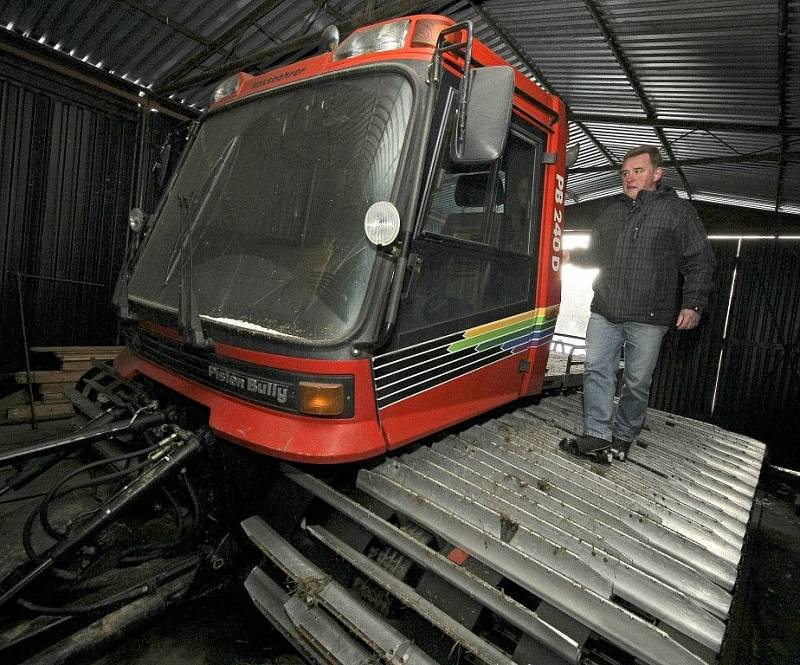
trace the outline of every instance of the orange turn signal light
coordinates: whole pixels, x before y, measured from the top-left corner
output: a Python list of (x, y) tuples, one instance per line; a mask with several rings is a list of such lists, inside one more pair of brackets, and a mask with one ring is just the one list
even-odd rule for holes
[(345, 392), (344, 385), (340, 383), (326, 383), (299, 381), (299, 410), (303, 413), (311, 415), (328, 416), (339, 416), (345, 411)]
[[(411, 39), (410, 47), (435, 47), (439, 37), (439, 33), (453, 24), (452, 22), (433, 19), (422, 19), (417, 21)], [(446, 41), (454, 41), (454, 35), (447, 35)]]

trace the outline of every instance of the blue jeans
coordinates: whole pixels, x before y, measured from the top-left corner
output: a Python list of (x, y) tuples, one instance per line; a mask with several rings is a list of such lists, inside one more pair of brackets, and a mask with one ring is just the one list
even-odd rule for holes
[[(625, 441), (632, 441), (639, 433), (644, 423), (653, 373), (658, 359), (662, 340), (669, 327), (634, 322), (612, 323), (601, 315), (593, 312), (590, 316), (586, 334), (586, 354), (583, 384), (584, 433), (611, 441), (612, 435)], [(621, 347), (625, 344), (625, 363), (623, 377), (623, 388), (614, 419), (614, 402)]]

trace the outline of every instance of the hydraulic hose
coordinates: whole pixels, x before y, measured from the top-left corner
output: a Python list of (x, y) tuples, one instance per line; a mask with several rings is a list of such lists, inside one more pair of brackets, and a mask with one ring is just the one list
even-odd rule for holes
[[(9, 491), (17, 491), (46, 471), (51, 468), (70, 453), (69, 449), (64, 449), (52, 454), (32, 460), (12, 476), (0, 485), (0, 496)], [(77, 431), (82, 432), (92, 430), (105, 424), (103, 421), (120, 417), (126, 413), (125, 409), (117, 407), (103, 412), (94, 417)]]
[(74, 491), (86, 487), (99, 485), (124, 476), (141, 469), (143, 465), (136, 465), (114, 473), (98, 477), (70, 487), (61, 492), (57, 492), (63, 485), (76, 476), (95, 468), (122, 461), (129, 460), (148, 454), (159, 447), (154, 445), (112, 458), (103, 459), (83, 466), (75, 470), (62, 479), (51, 489), (40, 503), (38, 510), (33, 511), (39, 513), (43, 527), (52, 538), (57, 539), (64, 537), (65, 533), (53, 527), (49, 520), (47, 511), (50, 503), (55, 499)]
[(171, 413), (167, 411), (160, 411), (155, 413), (137, 416), (124, 421), (118, 421), (102, 427), (95, 427), (64, 437), (18, 447), (10, 451), (0, 454), (0, 466), (6, 465), (27, 458), (56, 452), (83, 443), (90, 443), (108, 438), (136, 432), (152, 428), (167, 422)]
[(25, 523), (23, 531), (23, 546), (27, 554), (32, 561), (37, 561), (40, 557), (35, 551), (32, 544), (32, 532), (36, 517), (40, 517), (44, 529), (54, 540), (60, 540), (66, 537), (66, 533), (59, 531), (52, 526), (47, 519), (46, 509), (51, 501), (78, 489), (101, 485), (115, 480), (140, 470), (145, 467), (146, 463), (142, 464), (117, 472), (89, 480), (70, 487), (56, 494), (48, 493), (38, 507), (32, 511)]
[(36, 561), (31, 561), (21, 565), (0, 582), (0, 606), (14, 598), (25, 588), (44, 573), (53, 568), (57, 560), (71, 552), (78, 547), (89, 537), (117, 518), (120, 511), (182, 467), (186, 461), (202, 448), (201, 440), (193, 434), (178, 445), (171, 446), (165, 453), (153, 461), (152, 465), (105, 503), (95, 515), (79, 525), (68, 537), (54, 545)]
[(85, 605), (68, 605), (57, 607), (40, 605), (21, 598), (17, 601), (19, 605), (29, 610), (52, 616), (68, 616), (80, 614), (89, 614), (105, 610), (119, 605), (128, 603), (158, 589), (163, 583), (188, 570), (195, 567), (199, 564), (199, 555), (191, 555), (185, 560), (140, 583), (113, 594), (100, 601)]

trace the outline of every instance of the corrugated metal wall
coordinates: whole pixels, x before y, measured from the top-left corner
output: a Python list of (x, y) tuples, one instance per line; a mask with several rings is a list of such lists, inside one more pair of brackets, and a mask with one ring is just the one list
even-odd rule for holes
[(778, 240), (774, 241), (743, 241), (737, 265), (737, 271), (714, 419), (720, 425), (767, 440), (771, 445), (771, 453), (777, 463), (800, 468), (800, 344), (800, 240)]
[[(665, 342), (651, 393), (651, 405), (660, 409), (712, 422), (767, 442), (776, 462), (794, 466), (800, 466), (800, 410), (800, 241), (766, 239), (712, 241), (718, 262), (716, 279), (718, 287), (701, 329), (686, 333), (670, 333)], [(727, 332), (724, 327), (730, 301), (730, 311)]]
[[(0, 373), (23, 369), (17, 273), (29, 275), (21, 278), (28, 345), (85, 344), (110, 344), (116, 341), (117, 321), (110, 300), (125, 249), (127, 218), (135, 185), (137, 134), (140, 112), (129, 103), (8, 55), (0, 55), (0, 152), (0, 292), (2, 299), (0, 318)], [(154, 124), (157, 135), (166, 121), (159, 118)]]

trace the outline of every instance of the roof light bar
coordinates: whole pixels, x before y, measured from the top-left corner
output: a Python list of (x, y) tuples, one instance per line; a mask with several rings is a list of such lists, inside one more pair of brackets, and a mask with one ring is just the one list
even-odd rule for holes
[(370, 53), (392, 50), (402, 48), (411, 22), (406, 19), (381, 24), (353, 32), (334, 51), (333, 60), (337, 61)]

